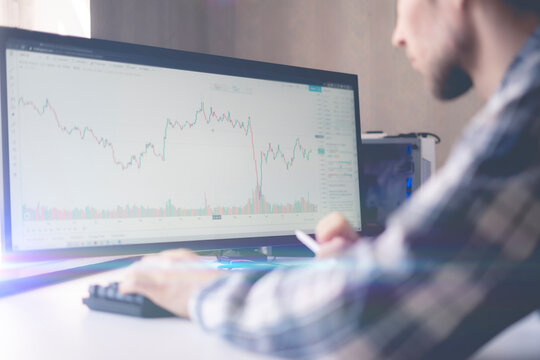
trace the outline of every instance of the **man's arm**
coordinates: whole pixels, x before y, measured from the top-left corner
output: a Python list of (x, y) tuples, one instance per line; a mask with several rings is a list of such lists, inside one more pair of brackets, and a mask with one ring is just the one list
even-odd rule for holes
[(405, 263), (395, 263), (393, 268), (385, 272), (376, 262), (373, 245), (367, 240), (357, 244), (336, 260), (322, 260), (300, 268), (273, 271), (264, 276), (237, 273), (221, 278), (198, 293), (192, 300), (190, 310), (191, 319), (201, 325), (205, 330), (219, 335), (243, 347), (260, 352), (289, 357), (311, 357), (328, 351), (356, 336), (361, 326), (361, 321), (368, 285), (376, 278), (395, 282), (404, 275)]
[[(452, 358), (468, 356), (495, 334), (540, 305), (540, 289), (538, 243), (540, 236), (540, 173), (534, 171), (498, 185), (497, 197), (488, 201), (483, 209), (470, 209), (481, 213), (472, 228), (453, 228), (453, 220), (448, 220), (445, 234), (440, 233), (429, 243), (424, 237), (433, 231), (422, 234), (408, 229), (398, 230), (399, 224), (395, 223), (372, 245), (367, 241), (350, 248), (337, 262), (321, 262), (310, 267), (288, 271), (276, 271), (261, 278), (238, 274), (220, 279), (193, 298), (190, 314), (203, 328), (248, 349), (288, 357), (314, 357), (324, 354), (353, 356), (361, 353), (364, 358)], [(413, 262), (394, 261), (403, 257), (395, 256), (393, 265), (384, 254), (385, 249), (393, 249), (405, 240), (414, 244)]]
[[(538, 245), (540, 238), (540, 121), (540, 86), (536, 86), (523, 96), (515, 97), (516, 87), (498, 95), (498, 99), (470, 127), (445, 167), (408, 202), (389, 222), (387, 231), (372, 243), (373, 267), (365, 273), (361, 266), (347, 265), (335, 270), (299, 270), (290, 274), (282, 272), (253, 283), (240, 275), (235, 279), (225, 279), (199, 294), (192, 307), (195, 320), (207, 328), (245, 347), (284, 355), (309, 357), (315, 354), (362, 354), (364, 358), (424, 358), (465, 357), (506, 326), (540, 306), (540, 259)], [(403, 259), (399, 251), (389, 260), (382, 249), (395, 249), (397, 245), (409, 250), (409, 271), (396, 278), (392, 259)], [(359, 264), (363, 263), (355, 246), (345, 255)], [(321, 287), (339, 285), (321, 293), (311, 290), (310, 283)], [(314, 301), (305, 313), (295, 307), (303, 301)], [(212, 322), (213, 310), (220, 311), (219, 321)], [(324, 275), (335, 274), (335, 278)]]

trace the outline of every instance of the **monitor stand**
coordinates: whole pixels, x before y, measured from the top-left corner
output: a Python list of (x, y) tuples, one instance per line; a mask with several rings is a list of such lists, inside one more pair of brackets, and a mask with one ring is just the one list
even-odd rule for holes
[(241, 249), (232, 249), (220, 250), (217, 255), (218, 262), (223, 264), (246, 263), (268, 263), (268, 257), (261, 248), (243, 248)]
[(220, 269), (236, 269), (271, 270), (286, 263), (298, 261), (304, 262), (313, 258), (314, 254), (304, 246), (277, 246), (257, 248), (228, 249), (218, 251), (216, 254)]

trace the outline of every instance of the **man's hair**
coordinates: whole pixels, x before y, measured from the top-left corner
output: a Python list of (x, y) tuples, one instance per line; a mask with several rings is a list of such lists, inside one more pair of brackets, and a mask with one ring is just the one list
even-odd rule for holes
[(534, 12), (540, 15), (540, 0), (501, 0), (505, 3), (515, 8), (520, 11), (525, 12)]

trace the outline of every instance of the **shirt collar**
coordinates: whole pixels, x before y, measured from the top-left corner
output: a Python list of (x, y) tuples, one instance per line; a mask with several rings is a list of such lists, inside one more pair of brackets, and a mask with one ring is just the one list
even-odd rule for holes
[(540, 51), (540, 26), (538, 26), (527, 41), (524, 46), (520, 52), (513, 61), (510, 66), (500, 86), (499, 91), (508, 85), (512, 78), (514, 74), (523, 62), (527, 57), (535, 52)]

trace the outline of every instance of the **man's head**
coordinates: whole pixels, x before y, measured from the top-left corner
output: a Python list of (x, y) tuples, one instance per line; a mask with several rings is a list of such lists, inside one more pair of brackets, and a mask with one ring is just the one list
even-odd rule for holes
[(540, 0), (397, 0), (397, 21), (392, 40), (394, 45), (405, 49), (414, 68), (424, 76), (436, 97), (445, 100), (455, 98), (465, 93), (472, 87), (473, 83), (470, 72), (466, 68), (465, 64), (477, 45), (475, 37), (475, 25), (471, 15), (472, 5), (490, 6), (494, 5), (518, 13), (522, 12), (526, 13), (533, 12), (540, 14)]

